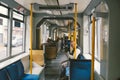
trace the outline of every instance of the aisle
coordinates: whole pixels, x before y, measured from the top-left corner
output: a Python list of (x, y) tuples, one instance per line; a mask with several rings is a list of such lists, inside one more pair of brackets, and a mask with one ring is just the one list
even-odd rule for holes
[(55, 58), (57, 59), (47, 60), (46, 61), (45, 74), (45, 80), (59, 80), (61, 71), (61, 64), (60, 63), (68, 58), (66, 56), (63, 52), (59, 52), (57, 57)]

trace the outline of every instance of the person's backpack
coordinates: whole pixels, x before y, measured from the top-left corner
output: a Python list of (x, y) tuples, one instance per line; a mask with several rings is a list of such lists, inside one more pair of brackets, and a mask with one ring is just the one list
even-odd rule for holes
[(77, 58), (78, 59), (84, 59), (84, 58), (83, 54), (79, 54)]
[(84, 59), (83, 53), (82, 49), (78, 46), (76, 47), (81, 51), (78, 56), (77, 59)]

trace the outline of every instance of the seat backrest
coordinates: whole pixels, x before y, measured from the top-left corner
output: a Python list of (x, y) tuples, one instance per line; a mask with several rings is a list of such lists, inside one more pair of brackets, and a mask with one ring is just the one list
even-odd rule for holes
[(18, 61), (14, 64), (17, 66), (18, 72), (18, 78), (21, 80), (24, 75), (25, 75), (24, 72), (24, 68), (22, 63), (21, 60)]
[(70, 60), (70, 80), (90, 80), (90, 75), (91, 77), (90, 73), (91, 75), (91, 60), (72, 60), (74, 59)]
[(9, 80), (7, 72), (5, 69), (1, 69), (3, 70), (0, 70), (0, 80)]
[(10, 65), (6, 67), (8, 73), (11, 80), (19, 80), (18, 76), (18, 72), (17, 65), (13, 64)]

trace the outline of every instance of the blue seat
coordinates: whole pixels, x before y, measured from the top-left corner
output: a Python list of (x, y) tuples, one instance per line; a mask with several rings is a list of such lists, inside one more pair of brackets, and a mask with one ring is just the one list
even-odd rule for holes
[[(70, 76), (70, 67), (68, 65), (65, 69), (65, 74), (66, 76)], [(83, 55), (81, 54), (79, 54), (77, 59), (80, 60), (84, 60), (85, 59)]]
[(11, 80), (19, 80), (18, 71), (17, 66), (14, 64), (10, 64), (12, 65), (7, 66), (7, 68), (6, 68), (8, 73)]
[(30, 74), (25, 74), (24, 72), (24, 68), (22, 63), (20, 59), (19, 61), (18, 61), (15, 63), (17, 67), (18, 71), (18, 74), (19, 80), (39, 80), (39, 76), (38, 75)]
[[(24, 68), (22, 63), (21, 60), (18, 61), (6, 67), (6, 71), (7, 70), (10, 80), (39, 80), (39, 75), (29, 74), (25, 74), (24, 72)], [(9, 79), (5, 79), (8, 80), (9, 80)], [(0, 80), (2, 80), (1, 78)], [(3, 80), (5, 80), (4, 78)], [(1, 74), (2, 74), (2, 73), (1, 72)]]
[(4, 69), (3, 69), (1, 70), (0, 71), (0, 80), (9, 80), (7, 73), (8, 72)]
[(29, 74), (25, 74), (23, 78), (20, 80), (39, 80), (39, 76), (37, 75), (31, 74), (33, 75)]
[(22, 63), (21, 60), (18, 61), (8, 66), (1, 70), (0, 71), (0, 80), (39, 80), (39, 75), (29, 74), (25, 74), (24, 72), (24, 68)]
[(17, 67), (18, 71), (18, 75), (19, 79), (23, 79), (21, 78), (25, 75), (24, 70), (24, 68), (22, 62), (20, 60), (15, 63)]
[(91, 60), (70, 60), (70, 80), (90, 80), (91, 72)]

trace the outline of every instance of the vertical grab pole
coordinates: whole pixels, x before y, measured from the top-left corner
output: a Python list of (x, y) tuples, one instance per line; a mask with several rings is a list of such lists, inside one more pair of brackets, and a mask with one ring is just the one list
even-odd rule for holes
[(95, 50), (95, 17), (93, 17), (92, 20), (92, 59), (91, 72), (91, 80), (94, 80), (94, 59), (95, 55), (94, 57), (95, 52), (94, 54)]
[(70, 32), (70, 22), (68, 20), (68, 29), (69, 33), (68, 38), (70, 40), (71, 33)]
[(32, 24), (33, 26), (32, 21), (33, 14), (32, 11), (32, 4), (30, 4), (30, 74), (32, 74)]
[(75, 43), (74, 50), (75, 48), (74, 52), (74, 56), (73, 54), (75, 60), (76, 58), (76, 33), (77, 21), (77, 3), (75, 3), (75, 10), (74, 21), (75, 19), (74, 24), (74, 41)]

